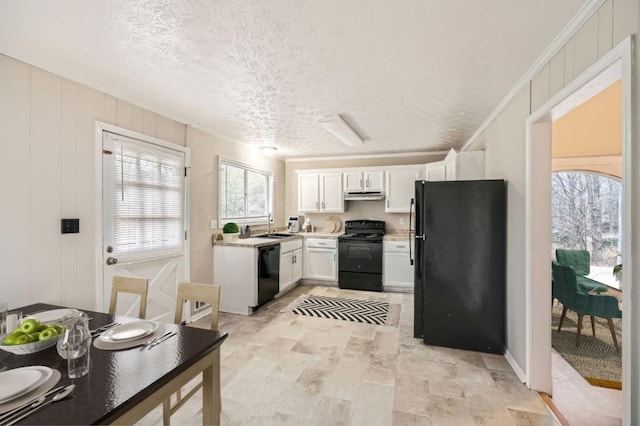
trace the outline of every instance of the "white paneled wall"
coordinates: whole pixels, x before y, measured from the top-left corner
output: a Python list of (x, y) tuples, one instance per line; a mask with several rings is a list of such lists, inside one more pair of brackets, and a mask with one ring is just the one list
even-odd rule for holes
[[(186, 144), (186, 130), (185, 125), (11, 58), (0, 54), (0, 129), (4, 162), (0, 170), (2, 181), (2, 200), (0, 232), (0, 302), (6, 301), (13, 307), (39, 302), (45, 302), (85, 308), (95, 308), (95, 275), (101, 265), (97, 262), (96, 207), (95, 121), (102, 121), (182, 145)], [(59, 219), (63, 218), (80, 218), (80, 233), (61, 235)]]
[[(524, 90), (511, 103), (469, 146), (469, 150), (485, 149), (486, 174), (488, 178), (505, 178), (508, 182), (508, 215), (507, 249), (509, 256), (507, 263), (507, 349), (522, 370), (526, 370), (526, 319), (524, 314), (526, 310), (524, 273), (525, 259), (525, 221), (526, 183), (524, 179), (525, 161), (525, 119), (533, 111), (542, 105), (614, 47), (631, 34), (637, 34), (640, 28), (640, 13), (638, 0), (607, 0), (599, 9), (567, 42), (541, 71), (531, 80), (529, 90)], [(636, 47), (635, 58), (636, 64), (640, 63), (640, 53)], [(636, 409), (634, 416), (640, 417)], [(635, 92), (636, 102), (639, 95)]]

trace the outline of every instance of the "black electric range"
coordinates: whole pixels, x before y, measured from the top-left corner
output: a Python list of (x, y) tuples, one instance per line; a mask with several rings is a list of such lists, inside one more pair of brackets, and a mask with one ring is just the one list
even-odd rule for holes
[(352, 220), (345, 222), (345, 234), (338, 238), (339, 264), (339, 288), (346, 289), (375, 291), (382, 292), (383, 237), (385, 232), (385, 221)]

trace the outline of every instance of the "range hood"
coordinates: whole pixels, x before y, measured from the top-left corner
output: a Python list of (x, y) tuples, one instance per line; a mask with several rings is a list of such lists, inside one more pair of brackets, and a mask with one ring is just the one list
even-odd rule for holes
[(371, 201), (380, 200), (384, 199), (384, 192), (378, 191), (348, 191), (344, 193), (344, 200), (359, 201)]

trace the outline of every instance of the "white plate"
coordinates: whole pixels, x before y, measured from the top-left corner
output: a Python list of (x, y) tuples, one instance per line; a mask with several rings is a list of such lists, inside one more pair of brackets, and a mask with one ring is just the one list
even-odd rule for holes
[(10, 370), (0, 373), (0, 404), (3, 404), (19, 397), (29, 392), (48, 380), (51, 376), (53, 372), (50, 368), (42, 366), (30, 366)]
[(27, 315), (26, 318), (35, 318), (40, 322), (45, 324), (55, 322), (60, 322), (64, 317), (74, 313), (78, 313), (79, 311), (75, 309), (58, 309), (54, 310), (40, 312), (35, 314)]
[(138, 339), (150, 335), (158, 329), (158, 323), (150, 321), (133, 321), (135, 322), (126, 323), (112, 328), (101, 334), (100, 338), (104, 341), (112, 343), (117, 342), (126, 342)]
[(340, 219), (334, 216), (330, 216), (328, 219), (332, 220), (335, 224), (335, 228), (334, 228), (333, 232), (339, 232), (341, 228), (341, 224), (342, 226)]
[(336, 227), (336, 223), (332, 220), (329, 218), (328, 218), (324, 221), (323, 225), (323, 229), (322, 227), (323, 232), (328, 233), (332, 233), (334, 232)]

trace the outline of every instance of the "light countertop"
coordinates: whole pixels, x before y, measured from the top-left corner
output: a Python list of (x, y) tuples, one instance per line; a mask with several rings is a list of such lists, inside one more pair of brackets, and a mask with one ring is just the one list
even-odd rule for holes
[[(302, 232), (298, 233), (291, 233), (290, 237), (282, 238), (268, 238), (252, 237), (244, 239), (238, 239), (232, 242), (228, 242), (221, 240), (217, 240), (213, 242), (213, 246), (227, 246), (240, 247), (257, 248), (287, 241), (298, 238), (309, 238), (332, 239), (336, 239), (344, 233), (342, 232), (329, 233), (323, 232)], [(280, 232), (279, 233), (285, 234), (288, 232)]]
[(238, 247), (257, 248), (275, 244), (301, 238), (293, 233), (290, 237), (282, 238), (265, 238), (253, 237), (242, 239), (238, 239), (234, 241), (228, 242), (221, 240), (217, 240), (212, 244), (215, 246), (225, 246)]

